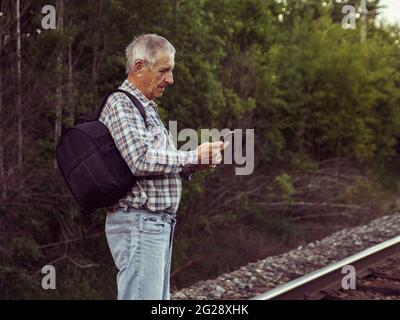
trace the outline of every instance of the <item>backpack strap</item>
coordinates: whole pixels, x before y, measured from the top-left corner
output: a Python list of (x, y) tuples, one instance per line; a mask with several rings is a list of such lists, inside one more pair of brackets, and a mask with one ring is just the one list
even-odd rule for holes
[(146, 113), (144, 108), (142, 104), (135, 96), (128, 92), (124, 90), (120, 89), (116, 89), (108, 92), (103, 99), (102, 103), (97, 107), (88, 120), (93, 121), (98, 120), (105, 105), (110, 95), (117, 92), (120, 92), (124, 94), (128, 97), (138, 110), (142, 117), (144, 121), (146, 127), (147, 127), (146, 120)]

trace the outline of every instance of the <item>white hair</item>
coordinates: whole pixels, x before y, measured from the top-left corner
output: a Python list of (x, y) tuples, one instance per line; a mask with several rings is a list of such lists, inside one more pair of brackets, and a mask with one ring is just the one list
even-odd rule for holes
[(154, 34), (143, 34), (135, 37), (131, 43), (126, 47), (126, 73), (129, 74), (132, 72), (133, 65), (137, 60), (141, 60), (147, 62), (152, 66), (154, 65), (157, 54), (160, 51), (165, 51), (171, 55), (172, 59), (174, 59), (175, 53), (175, 49), (169, 41), (162, 37), (158, 35)]

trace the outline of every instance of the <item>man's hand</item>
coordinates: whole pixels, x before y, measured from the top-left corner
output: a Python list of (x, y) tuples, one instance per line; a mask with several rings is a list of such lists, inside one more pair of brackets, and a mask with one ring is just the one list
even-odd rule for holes
[(208, 142), (202, 144), (196, 148), (196, 152), (198, 157), (198, 164), (193, 167), (197, 171), (206, 170), (211, 168), (215, 168), (217, 165), (221, 163), (222, 159), (222, 155), (221, 151), (229, 144), (220, 141), (210, 143)]

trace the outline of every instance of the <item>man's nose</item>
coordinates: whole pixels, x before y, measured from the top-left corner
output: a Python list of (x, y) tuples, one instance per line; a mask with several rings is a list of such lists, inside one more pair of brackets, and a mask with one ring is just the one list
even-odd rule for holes
[(174, 83), (173, 76), (172, 72), (170, 73), (168, 73), (165, 80), (168, 84), (168, 85), (172, 85)]

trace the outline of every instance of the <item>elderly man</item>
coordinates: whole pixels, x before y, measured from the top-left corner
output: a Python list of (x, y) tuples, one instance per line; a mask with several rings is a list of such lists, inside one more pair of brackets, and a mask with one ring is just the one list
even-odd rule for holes
[(192, 172), (214, 167), (221, 162), (221, 151), (224, 147), (223, 142), (205, 143), (191, 151), (181, 151), (177, 150), (168, 131), (160, 120), (157, 104), (152, 100), (161, 97), (166, 87), (173, 84), (173, 76), (175, 49), (166, 39), (154, 34), (147, 34), (135, 38), (126, 49), (126, 69), (128, 77), (119, 88), (131, 93), (143, 104), (146, 114), (146, 125), (139, 112), (126, 95), (117, 92), (110, 96), (99, 119), (107, 126), (122, 156), (132, 171), (139, 179), (129, 192), (112, 207), (108, 209), (105, 228), (107, 241), (116, 266), (119, 271), (117, 275), (118, 299), (170, 299), (170, 287), (169, 283), (173, 237), (177, 211), (181, 196), (181, 179), (189, 179)]

